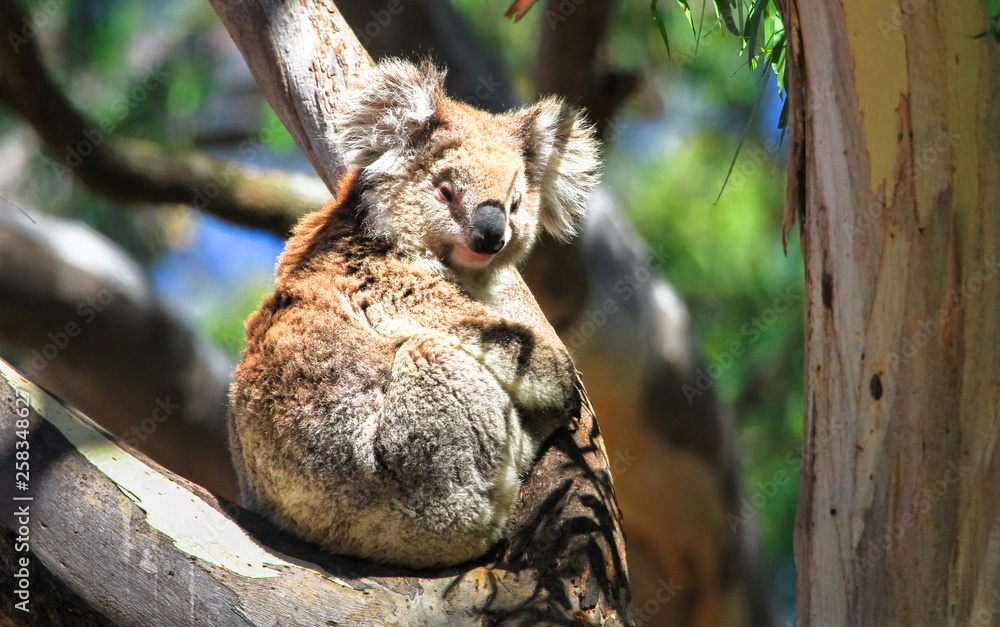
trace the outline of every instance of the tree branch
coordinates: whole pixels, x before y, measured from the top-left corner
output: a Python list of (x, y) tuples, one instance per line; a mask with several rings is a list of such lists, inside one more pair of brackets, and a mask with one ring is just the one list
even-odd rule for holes
[(41, 61), (34, 41), (17, 35), (28, 18), (15, 0), (0, 0), (0, 30), (17, 38), (0, 47), (0, 98), (23, 117), (53, 153), (62, 173), (72, 173), (94, 190), (121, 201), (140, 203), (174, 203), (198, 206), (234, 223), (267, 229), (284, 237), (300, 215), (317, 208), (329, 196), (303, 192), (305, 177), (279, 172), (248, 173), (240, 167), (194, 152), (169, 152), (151, 141), (111, 137), (107, 128), (78, 112), (55, 84)]
[(278, 0), (241, 1), (209, 0), (239, 49), (270, 104), (330, 190), (336, 191), (336, 182), (343, 170), (343, 161), (338, 148), (332, 140), (332, 118), (337, 98), (373, 61), (332, 3), (313, 0), (286, 1)]
[[(18, 560), (28, 557), (29, 612), (11, 611), (8, 625), (62, 625), (72, 615), (75, 624), (159, 624), (270, 625), (277, 614), (289, 625), (348, 624), (418, 624), (523, 625), (579, 623), (617, 625), (631, 623), (624, 613), (628, 598), (620, 524), (603, 445), (590, 409), (585, 406), (573, 433), (562, 430), (525, 481), (511, 525), (511, 543), (494, 554), (494, 560), (441, 571), (402, 572), (320, 552), (249, 512), (216, 497), (122, 445), (80, 413), (66, 407), (0, 359), (0, 475), (14, 478), (15, 450), (28, 450), (29, 478), (22, 484), (0, 481), (0, 500), (27, 506), (27, 522), (18, 519), (13, 506), (0, 510), (0, 529), (8, 540), (24, 536), (26, 545), (4, 541), (0, 550), (0, 597), (9, 609), (16, 601)], [(66, 506), (65, 494), (86, 505)], [(13, 497), (30, 497), (32, 501), (13, 501)]]

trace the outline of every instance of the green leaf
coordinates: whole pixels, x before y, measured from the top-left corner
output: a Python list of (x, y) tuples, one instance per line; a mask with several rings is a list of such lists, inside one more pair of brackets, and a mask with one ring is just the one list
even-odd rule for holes
[(785, 44), (785, 35), (783, 30), (776, 35), (771, 51), (770, 59), (774, 70), (777, 74), (779, 68), (778, 65), (783, 61), (782, 56)]
[(789, 98), (786, 92), (786, 94), (777, 124), (777, 128), (782, 130), (782, 138), (787, 125), (787, 121), (789, 110)]
[(687, 0), (677, 0), (679, 5), (681, 6), (692, 30), (692, 34), (697, 40), (698, 36), (695, 26), (693, 22), (693, 13), (691, 9)]
[(752, 59), (758, 56), (757, 46), (757, 42), (761, 18), (771, 0), (756, 0), (753, 6), (745, 27), (748, 53)]
[(668, 58), (670, 57), (670, 50), (668, 38), (664, 22), (657, 9), (657, 4), (658, 0), (651, 0), (650, 11), (654, 21), (658, 28), (667, 50)]
[(787, 88), (784, 70), (785, 64), (784, 53), (785, 39), (783, 30), (777, 34), (769, 56), (770, 65), (776, 76), (779, 89), (787, 93)]
[(728, 30), (734, 35), (739, 37), (741, 34), (737, 26), (733, 16), (730, 0), (713, 0), (718, 14), (725, 24)]
[(715, 202), (718, 203), (735, 166), (735, 164), (743, 144), (750, 131), (755, 120), (767, 86), (767, 79), (770, 73), (770, 67), (766, 65), (761, 77), (758, 81), (759, 85), (757, 94), (755, 98), (754, 104), (743, 132), (740, 138), (728, 172), (718, 196)]

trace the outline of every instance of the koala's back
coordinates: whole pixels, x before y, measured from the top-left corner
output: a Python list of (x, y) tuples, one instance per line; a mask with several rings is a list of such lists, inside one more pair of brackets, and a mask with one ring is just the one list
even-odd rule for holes
[[(509, 396), (482, 364), (445, 334), (426, 331), (440, 315), (466, 315), (474, 322), (484, 307), (426, 265), (400, 257), (385, 244), (366, 238), (348, 197), (303, 221), (279, 262), (276, 290), (247, 323), (247, 344), (231, 393), (230, 434), (246, 507), (269, 516), (283, 526), (333, 552), (417, 567), (460, 562), (480, 556), (501, 537), (519, 488), (519, 475), (528, 469), (538, 442), (525, 434)], [(440, 303), (448, 303), (449, 314), (439, 311)]]

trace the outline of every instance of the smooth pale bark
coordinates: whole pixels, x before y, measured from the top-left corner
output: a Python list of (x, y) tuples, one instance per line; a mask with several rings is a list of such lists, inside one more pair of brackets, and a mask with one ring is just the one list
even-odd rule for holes
[(971, 38), (986, 28), (986, 5), (975, 0), (894, 2), (796, 0), (785, 9), (786, 23), (798, 44), (790, 61), (806, 99), (792, 132), (804, 143), (803, 160), (790, 164), (793, 187), (804, 201), (803, 245), (808, 293), (804, 462), (795, 537), (798, 625), (904, 625), (921, 626), (1000, 625), (1000, 337), (1000, 56), (990, 39)]
[(336, 181), (345, 166), (332, 137), (334, 127), (332, 120), (337, 95), (342, 93), (373, 63), (367, 52), (332, 2), (320, 0), (209, 0), (242, 54), (269, 103), (331, 191), (336, 192)]

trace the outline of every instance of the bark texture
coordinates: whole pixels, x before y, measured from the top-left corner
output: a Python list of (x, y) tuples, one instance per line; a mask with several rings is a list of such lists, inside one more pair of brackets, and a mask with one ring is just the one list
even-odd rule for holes
[(334, 128), (332, 121), (337, 95), (343, 93), (373, 61), (332, 2), (317, 0), (301, 0), (290, 2), (279, 0), (211, 0), (212, 5), (243, 55), (254, 77), (274, 110), (331, 191), (336, 192), (336, 180), (343, 170), (343, 160), (332, 138)]
[(1000, 625), (1000, 323), (1000, 57), (991, 40), (970, 37), (986, 29), (986, 5), (975, 0), (877, 3), (849, 0), (839, 3), (799, 0), (790, 3), (794, 63), (806, 101), (801, 113), (804, 146), (801, 179), (794, 182), (804, 198), (803, 248), (806, 266), (807, 314), (805, 438), (800, 498), (796, 525), (797, 625), (853, 625)]

